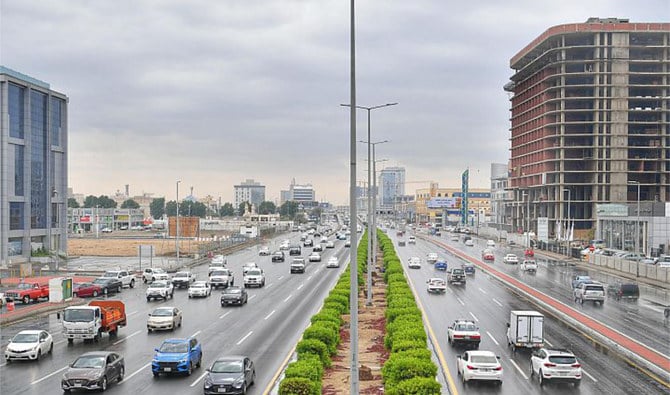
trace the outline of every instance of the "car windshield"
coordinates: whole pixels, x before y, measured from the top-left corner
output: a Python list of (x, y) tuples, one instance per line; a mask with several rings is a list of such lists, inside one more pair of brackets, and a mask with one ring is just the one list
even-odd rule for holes
[(180, 272), (176, 273), (174, 277), (188, 277), (188, 273), (186, 272)]
[(93, 314), (94, 314), (92, 309), (79, 309), (73, 308), (75, 309), (67, 309), (64, 311), (63, 320), (69, 322), (88, 322), (93, 320)]
[(150, 288), (167, 288), (168, 286), (168, 284), (164, 282), (156, 282), (152, 284), (151, 284)]
[(38, 334), (34, 333), (19, 333), (10, 341), (13, 343), (36, 343), (38, 340)]
[(118, 274), (117, 273), (119, 272), (105, 272), (102, 277), (109, 278), (116, 278)]
[(257, 269), (252, 269), (248, 271), (248, 275), (261, 275), (261, 271)]
[(210, 371), (214, 373), (241, 373), (243, 370), (243, 361), (215, 361), (210, 370)]
[(153, 272), (155, 274), (163, 274), (166, 272), (162, 269), (154, 269)]
[(494, 364), (497, 363), (497, 359), (495, 356), (485, 355), (472, 355), (471, 358), (471, 362), (476, 363), (490, 364)]
[(162, 308), (158, 308), (160, 309), (155, 309), (151, 314), (151, 316), (162, 317), (172, 316), (173, 315), (173, 311), (172, 309)]
[(81, 356), (73, 363), (72, 368), (103, 368), (105, 364), (106, 356)]
[(223, 270), (214, 270), (216, 271), (212, 271), (211, 275), (214, 276), (221, 276), (228, 275), (228, 272)]
[(20, 283), (22, 284), (18, 284), (17, 289), (23, 290), (24, 289), (32, 289), (34, 285), (26, 283)]
[(458, 324), (455, 326), (455, 330), (460, 331), (476, 331), (476, 327), (474, 324), (470, 323), (460, 323), (462, 324)]
[(94, 284), (104, 284), (108, 283), (108, 279), (106, 278), (98, 278), (93, 281)]
[(193, 288), (206, 288), (206, 284), (204, 283), (195, 283), (190, 287)]
[(573, 356), (549, 356), (549, 361), (556, 364), (575, 364), (577, 359)]
[(452, 272), (452, 274), (463, 274), (463, 270), (461, 269), (453, 269)]
[(188, 344), (186, 343), (179, 343), (165, 342), (160, 346), (159, 351), (163, 353), (184, 353), (188, 352)]
[(226, 290), (225, 289), (224, 293), (229, 294), (241, 294), (241, 289), (230, 288)]

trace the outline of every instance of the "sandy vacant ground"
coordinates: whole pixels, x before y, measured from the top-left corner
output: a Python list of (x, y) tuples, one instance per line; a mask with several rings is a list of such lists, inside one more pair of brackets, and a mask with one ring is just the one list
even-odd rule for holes
[[(98, 239), (72, 238), (68, 240), (68, 255), (73, 256), (138, 256), (139, 245), (152, 245), (156, 256), (169, 256), (176, 255), (176, 247), (175, 240), (165, 239), (120, 239), (102, 238)], [(180, 240), (180, 254), (189, 255), (193, 252), (197, 252), (199, 242), (187, 240)]]

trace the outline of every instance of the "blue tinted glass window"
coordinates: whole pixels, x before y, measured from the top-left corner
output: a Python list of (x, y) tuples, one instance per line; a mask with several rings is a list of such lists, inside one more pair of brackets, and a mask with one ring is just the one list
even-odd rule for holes
[(51, 141), (52, 146), (61, 146), (61, 133), (63, 125), (62, 121), (63, 117), (64, 102), (60, 99), (53, 97), (52, 96), (51, 101), (50, 115), (51, 117), (50, 123)]
[(15, 256), (22, 255), (23, 243), (23, 239), (21, 238), (9, 238), (8, 243), (8, 255), (11, 256)]
[(24, 223), (24, 202), (9, 202), (10, 220), (9, 224), (10, 230), (20, 230), (24, 229), (23, 223)]
[(24, 194), (24, 146), (20, 145), (15, 145), (15, 155), (14, 168), (15, 172), (14, 183), (14, 196), (23, 196)]
[(37, 91), (31, 91), (30, 100), (31, 126), (31, 181), (30, 179), (31, 187), (31, 229), (45, 229), (47, 225), (47, 119), (46, 106), (47, 100), (47, 96)]
[(25, 89), (15, 84), (9, 84), (9, 100), (8, 104), (10, 136), (23, 139), (24, 137), (24, 93)]

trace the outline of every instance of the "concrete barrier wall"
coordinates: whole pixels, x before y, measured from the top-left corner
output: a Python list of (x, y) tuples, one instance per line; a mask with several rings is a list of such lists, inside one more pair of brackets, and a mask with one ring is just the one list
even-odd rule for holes
[(590, 265), (606, 267), (632, 275), (641, 277), (668, 283), (670, 283), (670, 268), (653, 265), (631, 261), (613, 257), (596, 254), (592, 254), (587, 258)]

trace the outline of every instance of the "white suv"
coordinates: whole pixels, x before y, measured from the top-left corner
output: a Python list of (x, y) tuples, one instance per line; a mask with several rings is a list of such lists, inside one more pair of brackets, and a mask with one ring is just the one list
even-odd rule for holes
[(107, 271), (103, 274), (102, 278), (115, 278), (121, 281), (123, 287), (127, 287), (134, 288), (135, 282), (134, 276), (129, 271), (125, 270), (115, 270), (113, 271)]
[(534, 351), (531, 356), (531, 380), (536, 374), (541, 386), (548, 382), (571, 382), (575, 386), (580, 386), (582, 375), (581, 365), (577, 360), (573, 353), (568, 350), (562, 349), (553, 349), (541, 348)]
[(151, 282), (159, 280), (169, 280), (169, 275), (164, 269), (160, 268), (145, 268), (142, 275), (144, 283)]

